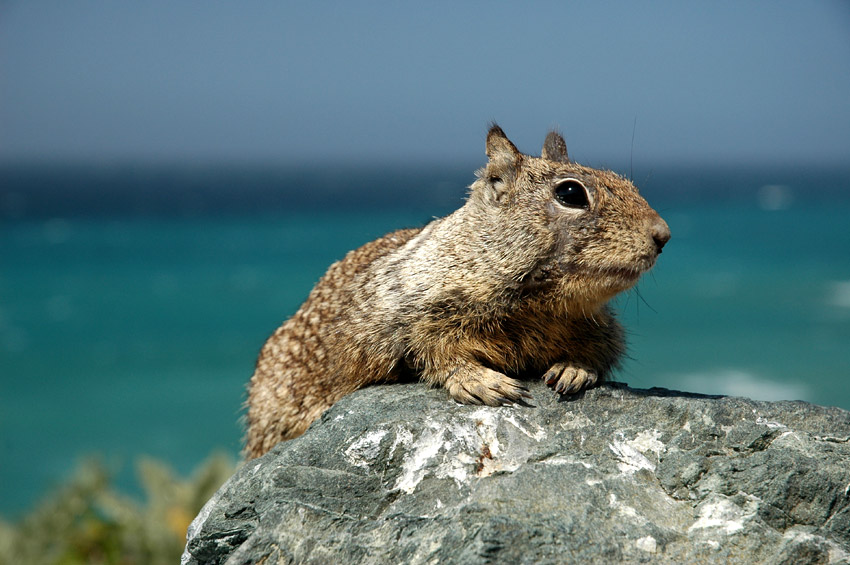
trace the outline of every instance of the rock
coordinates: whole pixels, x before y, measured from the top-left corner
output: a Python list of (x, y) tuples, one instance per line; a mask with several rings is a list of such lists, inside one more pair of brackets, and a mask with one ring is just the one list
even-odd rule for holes
[(342, 399), (302, 436), (279, 445), (263, 457), (246, 463), (211, 499), (190, 527), (183, 563), (611, 563), (616, 562), (703, 563), (850, 563), (850, 412), (798, 402), (759, 402), (741, 398), (704, 396), (661, 389), (638, 390), (613, 382), (563, 401), (540, 383), (530, 383), (534, 406), (488, 407), (459, 405), (449, 400), (445, 391), (416, 383), (369, 387)]

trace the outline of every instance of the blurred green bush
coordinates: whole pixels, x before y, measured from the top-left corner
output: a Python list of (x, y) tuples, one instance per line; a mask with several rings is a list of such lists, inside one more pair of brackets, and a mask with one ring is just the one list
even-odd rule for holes
[(15, 523), (0, 521), (0, 565), (35, 564), (128, 564), (151, 565), (179, 563), (188, 526), (204, 504), (236, 468), (232, 459), (224, 454), (213, 454), (187, 479), (182, 479), (165, 463), (149, 458), (139, 459), (137, 471), (145, 497), (139, 501), (116, 491), (106, 466), (98, 459), (89, 459), (82, 463), (71, 478)]

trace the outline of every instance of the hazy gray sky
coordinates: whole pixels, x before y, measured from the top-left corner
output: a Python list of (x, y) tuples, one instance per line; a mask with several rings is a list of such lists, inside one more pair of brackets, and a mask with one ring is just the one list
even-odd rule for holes
[(574, 158), (596, 164), (628, 162), (635, 122), (634, 161), (822, 161), (850, 163), (850, 9), (847, 2), (440, 2), (245, 2), (150, 0), (144, 2), (0, 0), (0, 160), (37, 159), (90, 160), (244, 160), (309, 161), (481, 159), (487, 122), (497, 120), (523, 151), (537, 153), (547, 128), (560, 126)]

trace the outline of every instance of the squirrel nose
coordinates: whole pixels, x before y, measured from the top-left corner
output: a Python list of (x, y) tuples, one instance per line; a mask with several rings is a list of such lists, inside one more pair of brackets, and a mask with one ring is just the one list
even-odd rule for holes
[(661, 253), (664, 246), (670, 240), (671, 236), (670, 230), (668, 225), (661, 217), (657, 217), (651, 226), (650, 231), (652, 238), (655, 243), (657, 249), (657, 253)]

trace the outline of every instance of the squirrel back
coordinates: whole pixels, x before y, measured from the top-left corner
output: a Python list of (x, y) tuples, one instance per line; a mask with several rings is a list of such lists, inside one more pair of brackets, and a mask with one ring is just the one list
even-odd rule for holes
[(458, 210), (419, 229), (399, 230), (358, 248), (330, 267), (298, 311), (271, 336), (261, 351), (249, 389), (246, 457), (258, 457), (282, 440), (298, 436), (339, 398), (369, 384), (394, 381), (406, 374), (447, 389), (452, 398), (462, 403), (502, 405), (530, 398), (517, 377), (541, 376), (557, 393), (571, 394), (601, 382), (617, 366), (625, 348), (623, 331), (607, 304), (615, 295), (633, 286), (643, 272), (650, 270), (670, 236), (669, 228), (629, 181), (611, 172), (589, 168), (570, 162), (563, 137), (552, 131), (546, 138), (540, 159), (522, 154), (495, 124), (487, 135), (486, 152), (490, 162), (477, 173), (466, 203)]

